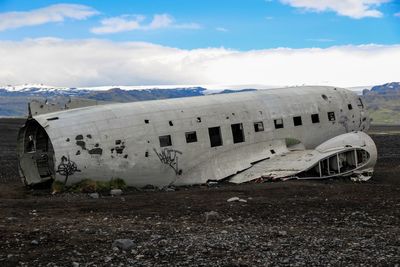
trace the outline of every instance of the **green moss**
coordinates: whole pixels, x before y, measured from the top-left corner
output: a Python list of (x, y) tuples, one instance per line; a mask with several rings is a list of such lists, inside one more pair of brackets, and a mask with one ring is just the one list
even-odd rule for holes
[(51, 189), (52, 187), (52, 194), (60, 193), (64, 191), (64, 183), (59, 181), (53, 181), (52, 185)]
[(120, 178), (112, 178), (110, 182), (110, 189), (126, 189), (127, 187), (127, 186), (124, 180)]
[(107, 182), (101, 181), (97, 181), (96, 184), (97, 188), (97, 192), (105, 192), (110, 190), (110, 182), (106, 181)]
[(126, 189), (127, 186), (124, 180), (119, 178), (113, 178), (109, 181), (95, 181), (91, 179), (85, 179), (73, 184), (69, 186), (64, 186), (64, 183), (58, 181), (54, 181), (52, 187), (53, 193), (59, 193), (67, 191), (69, 192), (80, 193), (106, 192), (112, 189)]
[(77, 183), (70, 185), (67, 189), (68, 191), (78, 193), (90, 193), (97, 192), (97, 182), (93, 180), (89, 179), (84, 179)]

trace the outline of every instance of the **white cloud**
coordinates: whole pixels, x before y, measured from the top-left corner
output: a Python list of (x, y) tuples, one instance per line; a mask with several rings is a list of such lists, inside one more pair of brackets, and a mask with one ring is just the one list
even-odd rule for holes
[(246, 51), (239, 51), (222, 48), (213, 48), (186, 50), (145, 43), (131, 42), (115, 42), (95, 39), (74, 41), (50, 38), (19, 41), (0, 41), (0, 56), (3, 66), (0, 70), (0, 81), (4, 84), (42, 83), (57, 86), (90, 86), (113, 85), (196, 84), (229, 84), (233, 85), (254, 84), (281, 85), (324, 84), (339, 86), (353, 86), (375, 84), (399, 80), (398, 70), (400, 69), (400, 45), (385, 46), (381, 45), (341, 46), (323, 49), (319, 48), (295, 49), (283, 48)]
[(400, 11), (399, 13), (395, 13), (394, 16), (400, 17)]
[(105, 34), (123, 32), (135, 30), (153, 30), (165, 28), (191, 29), (198, 29), (202, 27), (195, 23), (180, 24), (176, 23), (173, 17), (167, 14), (155, 14), (152, 20), (147, 24), (144, 23), (146, 17), (142, 15), (125, 15), (117, 17), (108, 18), (101, 21), (101, 26), (92, 28), (90, 32), (97, 34)]
[(94, 15), (98, 14), (98, 11), (88, 6), (76, 4), (56, 4), (42, 8), (29, 11), (21, 12), (10, 12), (0, 13), (0, 31), (22, 27), (26, 26), (30, 26), (39, 25), (51, 22), (61, 22), (68, 18), (76, 20), (82, 20)]
[(381, 4), (386, 3), (392, 0), (279, 0), (283, 3), (298, 8), (302, 8), (306, 10), (317, 12), (329, 11), (333, 11), (340, 15), (358, 19), (366, 17), (373, 17), (378, 18), (383, 16), (382, 12), (377, 9)]
[(222, 32), (228, 32), (228, 29), (227, 29), (223, 27), (217, 27), (216, 30)]

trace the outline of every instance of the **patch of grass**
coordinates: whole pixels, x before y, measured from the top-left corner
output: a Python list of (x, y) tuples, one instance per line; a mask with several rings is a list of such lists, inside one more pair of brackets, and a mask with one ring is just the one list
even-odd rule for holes
[(92, 193), (97, 191), (97, 186), (96, 181), (94, 181), (90, 179), (86, 179), (84, 180), (83, 180), (73, 186), (72, 185), (74, 193), (75, 192), (88, 193)]
[(112, 178), (110, 182), (110, 189), (126, 189), (127, 187), (127, 186), (124, 180), (120, 178)]
[(51, 188), (52, 188), (52, 194), (60, 193), (64, 191), (64, 183), (59, 181), (53, 181)]
[(98, 181), (97, 180), (96, 185), (97, 192), (105, 192), (110, 190), (110, 182)]
[(112, 189), (126, 189), (127, 186), (124, 180), (119, 178), (113, 178), (109, 181), (95, 181), (91, 179), (84, 179), (77, 183), (73, 184), (69, 186), (64, 186), (64, 183), (59, 181), (54, 181), (52, 187), (52, 192), (55, 193), (67, 192), (82, 193), (106, 192)]
[(370, 112), (370, 117), (374, 120), (371, 122), (378, 124), (396, 124), (400, 123), (400, 112), (385, 108), (380, 108), (380, 109)]

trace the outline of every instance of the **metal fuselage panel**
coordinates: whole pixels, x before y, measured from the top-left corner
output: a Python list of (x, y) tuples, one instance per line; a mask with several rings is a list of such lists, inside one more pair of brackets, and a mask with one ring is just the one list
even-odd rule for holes
[[(150, 184), (160, 186), (171, 184), (199, 184), (211, 180), (219, 180), (250, 167), (252, 163), (286, 150), (285, 138), (299, 140), (308, 149), (312, 149), (330, 138), (347, 132), (367, 130), (369, 126), (369, 119), (365, 112), (365, 108), (355, 94), (345, 89), (314, 86), (316, 87), (299, 87), (265, 90), (253, 92), (219, 95), (96, 106), (40, 115), (33, 118), (46, 130), (54, 149), (55, 175), (57, 180), (64, 181), (66, 177), (61, 169), (74, 164), (73, 172), (68, 176), (68, 183), (73, 183), (86, 178), (105, 181), (114, 178), (123, 178), (128, 185), (139, 186)], [(209, 132), (210, 127), (220, 127), (222, 146), (211, 147)], [(233, 143), (232, 124), (242, 124), (245, 142)], [(159, 137), (170, 135), (172, 146), (160, 147)], [(187, 143), (184, 133), (196, 131), (197, 142)], [(255, 122), (262, 122), (264, 131), (255, 132)], [(283, 120), (283, 128), (276, 129), (274, 120)], [(295, 126), (293, 117), (301, 116), (301, 125)], [(318, 114), (319, 123), (312, 123), (311, 114)]]

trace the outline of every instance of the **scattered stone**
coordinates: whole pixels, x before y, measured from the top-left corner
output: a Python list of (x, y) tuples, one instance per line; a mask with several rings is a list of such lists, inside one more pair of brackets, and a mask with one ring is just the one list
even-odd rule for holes
[(282, 230), (280, 231), (278, 231), (278, 235), (281, 236), (286, 236), (287, 234), (287, 232)]
[(112, 245), (112, 248), (118, 248), (122, 250), (128, 250), (134, 246), (134, 244), (133, 240), (129, 239), (118, 239), (114, 241)]
[(221, 233), (223, 234), (227, 234), (229, 232), (225, 230), (222, 230)]
[(94, 199), (98, 199), (99, 198), (99, 194), (96, 192), (97, 193), (93, 193), (89, 194), (89, 197)]
[(233, 197), (231, 198), (230, 198), (226, 201), (229, 202), (238, 202), (247, 203), (247, 200), (239, 198), (240, 197)]
[(113, 196), (118, 196), (122, 195), (122, 190), (120, 189), (113, 189), (110, 191), (110, 195)]
[(39, 241), (37, 240), (32, 240), (31, 243), (33, 245), (39, 245)]
[(76, 262), (72, 262), (72, 266), (75, 267), (79, 267), (80, 264)]
[(207, 184), (209, 187), (216, 186), (219, 184), (217, 181), (208, 181)]
[(208, 221), (219, 216), (219, 213), (215, 211), (211, 211), (209, 212), (205, 212), (205, 216), (206, 218), (205, 223), (208, 223)]
[(229, 202), (236, 202), (240, 200), (240, 198), (238, 197), (234, 197), (230, 198), (226, 201)]
[(232, 217), (230, 217), (223, 221), (224, 223), (229, 222), (233, 222), (234, 221)]
[(175, 190), (175, 188), (173, 187), (169, 187), (165, 188), (165, 191), (168, 192), (174, 192)]
[(104, 262), (107, 263), (111, 261), (112, 259), (112, 257), (107, 256), (106, 258), (105, 256)]

